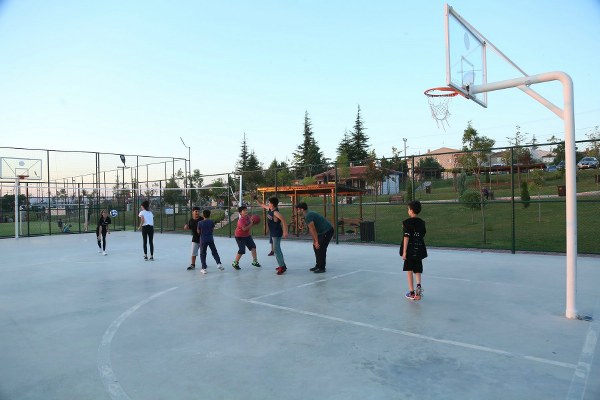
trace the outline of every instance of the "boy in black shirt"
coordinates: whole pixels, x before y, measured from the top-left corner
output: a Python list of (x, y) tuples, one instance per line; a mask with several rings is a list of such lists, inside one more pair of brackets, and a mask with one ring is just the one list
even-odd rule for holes
[(185, 230), (190, 229), (192, 234), (191, 259), (191, 263), (187, 270), (191, 270), (195, 269), (195, 263), (197, 255), (198, 255), (200, 238), (197, 227), (198, 222), (203, 219), (200, 215), (200, 207), (192, 207), (192, 217), (184, 227)]
[[(422, 295), (423, 290), (421, 286), (421, 275), (423, 271), (423, 265), (422, 260), (427, 257), (427, 251), (425, 246), (424, 237), (426, 233), (425, 222), (416, 216), (420, 213), (422, 207), (420, 201), (413, 201), (408, 204), (408, 214), (410, 218), (403, 221), (403, 240), (400, 250), (400, 254), (404, 262), (403, 271), (407, 271), (407, 277), (409, 290), (404, 297), (413, 300), (420, 300)], [(415, 277), (417, 286), (415, 291), (414, 282)]]

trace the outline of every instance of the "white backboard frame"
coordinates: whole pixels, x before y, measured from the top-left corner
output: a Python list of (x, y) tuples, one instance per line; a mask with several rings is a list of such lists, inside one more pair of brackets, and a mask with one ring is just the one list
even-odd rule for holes
[(7, 157), (0, 157), (0, 179), (15, 179), (20, 176), (25, 176), (29, 180), (43, 180), (42, 159), (15, 158)]

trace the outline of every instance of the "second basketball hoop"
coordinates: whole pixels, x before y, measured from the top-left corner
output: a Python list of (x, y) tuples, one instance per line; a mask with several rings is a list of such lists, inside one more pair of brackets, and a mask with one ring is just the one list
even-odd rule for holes
[(436, 122), (439, 128), (441, 123), (443, 129), (444, 123), (448, 124), (447, 118), (451, 115), (448, 109), (450, 100), (451, 99), (460, 93), (452, 87), (437, 87), (429, 89), (424, 92), (428, 99), (432, 117)]

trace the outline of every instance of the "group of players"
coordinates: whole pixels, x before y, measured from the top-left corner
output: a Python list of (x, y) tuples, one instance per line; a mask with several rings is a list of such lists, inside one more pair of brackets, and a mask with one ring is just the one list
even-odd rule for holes
[[(424, 239), (426, 233), (425, 222), (418, 216), (422, 207), (420, 201), (413, 201), (408, 204), (408, 218), (403, 221), (403, 238), (400, 248), (400, 255), (404, 261), (403, 270), (407, 272), (407, 277), (409, 290), (404, 297), (411, 300), (421, 300), (422, 294), (421, 275), (423, 271), (423, 259), (428, 257)], [(187, 269), (193, 271), (196, 267), (196, 258), (200, 252), (201, 270), (203, 274), (207, 274), (206, 251), (209, 247), (219, 270), (224, 271), (214, 240), (213, 232), (216, 225), (210, 217), (210, 210), (203, 210), (201, 216), (200, 207), (192, 207), (192, 217), (183, 228), (192, 232), (191, 263)], [(334, 229), (327, 219), (315, 212), (309, 211), (306, 202), (301, 202), (296, 205), (296, 210), (305, 220), (312, 242), (315, 258), (315, 266), (309, 269), (314, 273), (326, 273), (326, 256), (328, 246), (334, 234)], [(267, 205), (255, 199), (258, 205), (267, 211), (267, 220), (272, 248), (270, 255), (275, 255), (277, 262), (276, 275), (283, 275), (287, 270), (281, 246), (281, 240), (288, 237), (288, 228), (285, 218), (278, 210), (279, 201), (277, 197), (270, 197)], [(252, 256), (252, 266), (260, 269), (261, 265), (258, 260), (256, 246), (251, 234), (252, 226), (260, 223), (260, 218), (249, 215), (246, 205), (241, 205), (238, 209), (239, 216), (234, 236), (239, 249), (231, 266), (236, 270), (240, 270), (240, 260), (248, 248)], [(144, 257), (147, 261), (147, 240), (150, 239), (150, 260), (153, 260), (153, 217), (149, 209), (149, 203), (145, 201), (139, 214), (143, 239)], [(102, 211), (96, 230), (99, 252), (106, 256), (106, 238), (111, 220), (106, 209)]]

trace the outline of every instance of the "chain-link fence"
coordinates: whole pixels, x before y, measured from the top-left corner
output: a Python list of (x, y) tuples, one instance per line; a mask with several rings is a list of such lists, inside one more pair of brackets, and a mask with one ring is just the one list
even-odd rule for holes
[[(294, 238), (308, 238), (305, 227), (294, 211), (293, 203), (306, 201), (310, 209), (325, 215), (336, 228), (336, 240), (400, 244), (402, 237), (402, 220), (408, 217), (406, 204), (413, 199), (423, 202), (421, 217), (427, 221), (426, 241), (429, 246), (517, 251), (566, 252), (565, 174), (560, 155), (549, 151), (552, 145), (531, 147), (524, 146), (493, 149), (483, 152), (453, 151), (449, 148), (412, 156), (365, 160), (345, 165), (327, 164), (296, 167), (282, 163), (265, 170), (194, 176), (187, 171), (185, 160), (127, 155), (127, 165), (115, 154), (40, 151), (49, 166), (42, 181), (24, 180), (19, 189), (20, 207), (16, 215), (14, 205), (15, 181), (0, 181), (2, 208), (0, 212), (0, 237), (15, 237), (15, 228), (24, 236), (64, 233), (66, 225), (71, 233), (94, 231), (101, 209), (117, 210), (112, 229), (135, 230), (140, 203), (147, 198), (155, 215), (155, 229), (162, 232), (181, 231), (190, 217), (192, 205), (213, 210), (212, 218), (218, 222), (216, 235), (233, 235), (237, 206), (241, 203), (249, 205), (252, 213), (262, 213), (253, 198), (276, 196), (280, 198), (280, 209)], [(578, 252), (585, 254), (600, 254), (595, 232), (600, 212), (600, 169), (592, 163), (577, 169)], [(598, 158), (596, 142), (577, 142), (587, 152), (578, 154), (578, 161), (585, 156)], [(268, 237), (268, 231), (265, 225), (254, 228), (253, 235)]]

